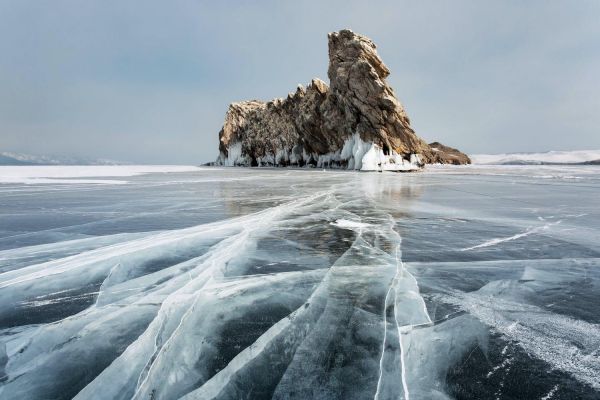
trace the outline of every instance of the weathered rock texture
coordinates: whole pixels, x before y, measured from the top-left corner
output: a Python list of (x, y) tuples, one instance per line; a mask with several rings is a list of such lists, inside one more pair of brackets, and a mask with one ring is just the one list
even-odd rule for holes
[(434, 142), (429, 144), (430, 149), (427, 153), (427, 158), (429, 163), (453, 164), (457, 165), (466, 164), (471, 164), (470, 158), (465, 154), (456, 149), (442, 144), (438, 142)]
[(329, 63), (328, 74), (331, 86), (316, 78), (305, 88), (299, 85), (296, 91), (285, 98), (264, 102), (254, 100), (230, 104), (220, 136), (218, 164), (255, 166), (262, 165), (308, 165), (370, 170), (374, 169), (405, 170), (415, 169), (423, 163), (470, 163), (468, 157), (457, 150), (436, 143), (435, 148), (429, 145), (415, 134), (406, 112), (385, 80), (390, 72), (377, 53), (375, 45), (370, 39), (347, 30), (328, 34), (329, 44)]

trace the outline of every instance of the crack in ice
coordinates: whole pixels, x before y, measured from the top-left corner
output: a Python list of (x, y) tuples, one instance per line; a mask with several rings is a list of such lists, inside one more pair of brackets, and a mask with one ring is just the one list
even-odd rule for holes
[(495, 238), (482, 243), (478, 245), (473, 246), (460, 249), (460, 251), (467, 251), (493, 246), (502, 243), (515, 240), (524, 237), (547, 230), (554, 225), (560, 224), (562, 221), (560, 220), (555, 222), (546, 224), (542, 226), (529, 229), (524, 232), (509, 237), (499, 238)]
[[(396, 240), (394, 252), (394, 256), (396, 272), (386, 293), (384, 304), (383, 320), (384, 326), (384, 336), (381, 355), (379, 363), (379, 375), (376, 392), (374, 396), (374, 400), (379, 400), (382, 390), (384, 378), (384, 359), (386, 355), (386, 349), (388, 341), (387, 317), (389, 298), (393, 289), (394, 293), (394, 300), (393, 305), (394, 319), (398, 335), (398, 343), (400, 351), (400, 375), (404, 400), (410, 400), (410, 394), (407, 376), (406, 355), (405, 345), (403, 342), (403, 336), (411, 332), (413, 328), (418, 327), (431, 326), (433, 323), (429, 315), (424, 301), (418, 292), (418, 287), (416, 280), (412, 274), (407, 270), (402, 260), (401, 253), (402, 236), (394, 229), (395, 222), (391, 215), (387, 215), (390, 220), (390, 228), (391, 233)], [(407, 294), (418, 300), (421, 304), (421, 313), (420, 318), (424, 318), (426, 322), (416, 323), (412, 323), (408, 322), (415, 316), (406, 317), (408, 318), (405, 324), (401, 323), (398, 318), (398, 311), (400, 287), (400, 279), (409, 279), (417, 291), (412, 293), (407, 289)]]

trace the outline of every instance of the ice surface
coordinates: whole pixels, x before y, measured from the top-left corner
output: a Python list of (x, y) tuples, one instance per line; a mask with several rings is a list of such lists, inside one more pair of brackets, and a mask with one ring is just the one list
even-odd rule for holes
[[(597, 398), (600, 394), (600, 306), (597, 293), (600, 288), (600, 216), (597, 201), (600, 190), (600, 171), (597, 167), (509, 166), (430, 167), (420, 174), (386, 174), (323, 170), (205, 168), (142, 170), (114, 166), (110, 173), (94, 171), (92, 177), (127, 176), (128, 185), (98, 185), (96, 179), (67, 185), (51, 171), (37, 170), (31, 181), (0, 184), (0, 376), (0, 398), (15, 399), (436, 399)], [(366, 153), (373, 148), (354, 141), (333, 158)], [(85, 176), (62, 170), (62, 178)]]

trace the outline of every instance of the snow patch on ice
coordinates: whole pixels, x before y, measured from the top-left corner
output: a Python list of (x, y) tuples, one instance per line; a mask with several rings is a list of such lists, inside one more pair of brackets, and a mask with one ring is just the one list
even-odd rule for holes
[(47, 183), (74, 184), (87, 184), (91, 183), (100, 184), (124, 184), (128, 182), (124, 180), (106, 179), (81, 179), (81, 178), (104, 177), (127, 177), (145, 174), (154, 173), (187, 172), (201, 170), (201, 167), (191, 166), (169, 165), (128, 165), (118, 166), (109, 165), (105, 166), (0, 166), (0, 183), (49, 184)]
[(339, 219), (334, 222), (330, 224), (338, 227), (348, 229), (365, 228), (371, 226), (370, 224), (354, 221), (343, 219)]

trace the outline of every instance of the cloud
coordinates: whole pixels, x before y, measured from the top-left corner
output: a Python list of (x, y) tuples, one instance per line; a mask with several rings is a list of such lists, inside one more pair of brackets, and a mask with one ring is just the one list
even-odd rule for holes
[(413, 2), (384, 1), (224, 2), (194, 1), (58, 1), (49, 2), (0, 0), (0, 109), (1, 148), (36, 153), (66, 153), (153, 163), (199, 163), (216, 158), (217, 137), (228, 103), (244, 99), (280, 97), (315, 76), (326, 79), (327, 61), (326, 32), (348, 27), (373, 38), (392, 73), (389, 80), (410, 115), (417, 132), (429, 140), (438, 140), (472, 153), (600, 148), (600, 114), (600, 23), (600, 3), (591, 0), (573, 3), (537, 1), (526, 2), (433, 1)]

